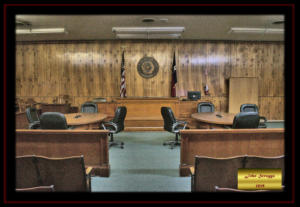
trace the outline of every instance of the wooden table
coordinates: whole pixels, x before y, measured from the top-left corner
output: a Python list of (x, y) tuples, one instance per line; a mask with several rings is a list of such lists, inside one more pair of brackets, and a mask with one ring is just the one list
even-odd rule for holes
[[(70, 126), (74, 126), (76, 130), (77, 129), (90, 129), (97, 128), (98, 123), (99, 123), (104, 120), (107, 116), (106, 114), (100, 113), (72, 113), (68, 114), (64, 114), (66, 118), (67, 124)], [(76, 118), (74, 117), (79, 116), (81, 117)]]
[[(190, 116), (195, 119), (196, 119), (198, 123), (197, 128), (209, 129), (216, 128), (224, 128), (224, 126), (232, 126), (234, 117), (235, 117), (235, 114), (231, 113), (217, 112), (202, 112), (200, 113), (195, 113)], [(216, 116), (219, 115), (221, 116)]]

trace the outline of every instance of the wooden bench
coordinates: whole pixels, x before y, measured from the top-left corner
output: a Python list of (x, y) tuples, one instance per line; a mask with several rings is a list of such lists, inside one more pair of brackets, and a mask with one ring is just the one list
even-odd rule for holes
[[(244, 156), (240, 156), (225, 158), (214, 158), (203, 156), (195, 156), (195, 168), (191, 167), (191, 192), (213, 192), (217, 191), (223, 192), (227, 191), (242, 192), (248, 192), (246, 191), (238, 191), (238, 169), (248, 168), (253, 169), (262, 168), (281, 169), (282, 175), (282, 184), (284, 184), (285, 171), (284, 162), (284, 156), (268, 157), (250, 156), (246, 155)], [(255, 191), (258, 192), (266, 192), (264, 191)], [(281, 192), (281, 189), (276, 190)]]
[(109, 158), (108, 135), (108, 130), (40, 130), (20, 129), (16, 129), (16, 156), (33, 155), (45, 156), (51, 158), (78, 156), (83, 155), (86, 167), (93, 167), (91, 174), (104, 177), (109, 177), (110, 171)]
[(29, 123), (27, 119), (27, 118), (25, 110), (24, 112), (16, 112), (15, 115), (15, 125), (16, 129), (28, 129), (29, 125)]
[(16, 189), (30, 190), (35, 191), (37, 186), (43, 187), (42, 189), (46, 190), (45, 187), (48, 186), (52, 186), (54, 191), (64, 192), (91, 192), (91, 185), (90, 168), (85, 169), (84, 156), (77, 156), (61, 158), (47, 158), (47, 157), (31, 155), (32, 156), (22, 156), (16, 157)]
[(52, 186), (41, 186), (29, 188), (18, 188), (17, 187), (16, 192), (54, 192), (55, 190), (54, 185), (50, 185)]
[(189, 168), (193, 166), (195, 162), (195, 156), (206, 156), (216, 158), (223, 158), (244, 155), (269, 156), (279, 156), (284, 154), (284, 129), (280, 128), (268, 128), (266, 129), (200, 129), (182, 130), (180, 131), (181, 137), (180, 167), (180, 176), (190, 176)]

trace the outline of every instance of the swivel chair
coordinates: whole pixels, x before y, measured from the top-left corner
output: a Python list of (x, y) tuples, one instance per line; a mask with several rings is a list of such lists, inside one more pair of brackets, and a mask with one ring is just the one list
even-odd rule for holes
[(40, 121), (36, 108), (29, 107), (27, 108), (26, 109), (26, 116), (29, 123), (29, 129), (39, 129), (40, 127)]
[(169, 132), (174, 133), (175, 133), (175, 140), (173, 141), (167, 141), (162, 144), (165, 145), (170, 145), (170, 148), (173, 149), (175, 145), (180, 146), (180, 142), (178, 139), (179, 131), (186, 128), (187, 122), (183, 121), (176, 120), (173, 113), (171, 108), (169, 107), (161, 107), (161, 112), (164, 122), (164, 129)]
[(233, 126), (231, 127), (237, 129), (248, 128), (258, 128), (259, 124), (259, 116), (257, 112), (241, 112), (237, 114), (236, 114), (233, 121)]
[(209, 102), (202, 102), (198, 104), (197, 111), (198, 113), (203, 112), (214, 112), (215, 108), (213, 104)]
[(57, 112), (44, 112), (40, 117), (41, 130), (42, 129), (73, 129), (73, 127), (68, 127), (64, 114)]
[(83, 104), (82, 103), (81, 109), (81, 113), (97, 113), (98, 111), (98, 109), (97, 104), (91, 102), (87, 102)]
[(108, 130), (109, 130), (110, 141), (109, 142), (109, 147), (114, 146), (119, 146), (122, 150), (124, 147), (124, 142), (114, 140), (113, 135), (114, 134), (118, 133), (124, 130), (124, 121), (126, 116), (127, 110), (125, 106), (121, 106), (116, 109), (115, 115), (113, 119), (111, 121), (107, 122), (103, 122), (102, 125), (103, 129)]
[[(242, 104), (240, 108), (240, 112), (255, 112), (259, 113), (259, 110), (256, 104)], [(266, 124), (264, 123), (268, 121), (267, 120), (266, 117), (262, 116), (259, 116), (260, 120), (263, 120), (263, 122), (259, 124), (259, 127), (257, 128), (267, 128)]]

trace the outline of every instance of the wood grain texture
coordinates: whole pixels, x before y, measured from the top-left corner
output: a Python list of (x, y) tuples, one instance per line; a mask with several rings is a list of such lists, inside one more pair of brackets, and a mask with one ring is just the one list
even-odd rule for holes
[(27, 120), (26, 112), (17, 112), (15, 115), (15, 128), (18, 129), (28, 129), (29, 125), (28, 118)]
[(230, 78), (229, 89), (229, 113), (235, 113), (235, 114), (240, 112), (240, 106), (243, 104), (254, 104), (258, 105), (258, 83), (257, 78), (249, 77), (232, 77), (234, 78)]
[(38, 155), (53, 158), (76, 156), (84, 156), (85, 165), (88, 167), (93, 167), (92, 175), (93, 174), (100, 176), (108, 177), (110, 172), (109, 158), (108, 145), (108, 130), (31, 130), (17, 129), (16, 132), (16, 156), (31, 155)]
[[(104, 97), (108, 98), (119, 97), (121, 56), (123, 50), (125, 50), (126, 84), (128, 97), (170, 97), (171, 69), (174, 51), (176, 55), (177, 73), (177, 96), (186, 96), (188, 90), (201, 91), (204, 98), (211, 99), (224, 112), (228, 112), (229, 84), (227, 80), (231, 77), (256, 77), (258, 81), (258, 88), (260, 114), (270, 119), (284, 119), (284, 111), (272, 111), (271, 109), (283, 104), (284, 94), (284, 44), (276, 42), (240, 42), (181, 40), (176, 41), (156, 40), (115, 40), (111, 41), (78, 42), (17, 43), (16, 48), (16, 97), (26, 100), (31, 98), (40, 103), (63, 103), (59, 97), (69, 95), (71, 104), (78, 107), (83, 103), (98, 97)], [(159, 64), (159, 72), (155, 77), (148, 79), (142, 78), (137, 71), (137, 63), (144, 56), (154, 57)], [(204, 96), (203, 87), (207, 84), (209, 88), (210, 96)], [(271, 107), (265, 107), (267, 102)]]
[(271, 157), (274, 156), (280, 156), (284, 154), (284, 129), (276, 129), (218, 129), (210, 130), (212, 129), (192, 130), (181, 130), (181, 141), (180, 164), (180, 176), (189, 176), (189, 168), (194, 165), (196, 155), (201, 156), (205, 156), (217, 158), (221, 158), (237, 156), (250, 155)]
[[(100, 122), (106, 118), (107, 116), (106, 114), (100, 113), (71, 113), (69, 114), (65, 114), (66, 120), (68, 125), (74, 126), (77, 125), (83, 125), (96, 123)], [(74, 118), (78, 116), (80, 117), (76, 118)]]
[[(191, 115), (191, 117), (197, 120), (202, 122), (215, 124), (224, 125), (231, 125), (233, 124), (233, 120), (235, 116), (235, 114), (230, 113), (212, 112), (203, 112), (201, 113), (195, 113)], [(221, 115), (221, 117), (216, 116), (218, 115)]]

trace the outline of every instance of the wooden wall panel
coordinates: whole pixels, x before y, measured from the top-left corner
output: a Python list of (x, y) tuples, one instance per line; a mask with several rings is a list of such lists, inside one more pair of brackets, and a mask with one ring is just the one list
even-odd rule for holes
[(256, 77), (257, 75), (257, 71), (260, 64), (260, 56), (261, 58), (260, 51), (261, 53), (260, 48), (261, 50), (260, 44), (254, 43), (250, 43), (246, 44), (242, 43), (237, 43), (232, 45), (231, 61), (232, 67), (231, 73), (231, 77)]
[[(177, 75), (177, 96), (186, 96), (189, 90), (201, 91), (204, 99), (211, 99), (221, 111), (228, 111), (229, 77), (258, 77), (260, 112), (269, 119), (284, 119), (284, 113), (270, 110), (276, 107), (284, 108), (284, 44), (276, 42), (236, 42), (214, 41), (198, 41), (194, 40), (186, 41), (146, 40), (127, 40), (125, 41), (64, 42), (54, 43), (17, 43), (16, 50), (16, 97), (25, 100), (32, 98), (37, 102), (52, 103), (61, 103), (63, 95), (68, 95), (73, 106), (79, 106), (84, 102), (97, 97), (118, 97), (120, 88), (120, 76), (121, 54), (125, 50), (126, 83), (128, 97), (170, 97), (171, 69), (174, 51), (176, 55)], [(148, 79), (143, 78), (138, 74), (137, 67), (138, 61), (146, 55), (154, 57), (159, 64), (159, 72), (155, 77)], [(210, 96), (204, 96), (203, 88), (207, 84), (209, 88)]]
[(258, 105), (258, 83), (257, 78), (249, 77), (232, 77), (231, 79), (230, 77), (229, 90), (229, 113), (239, 113), (240, 111), (240, 107), (242, 104), (246, 104), (251, 103)]

